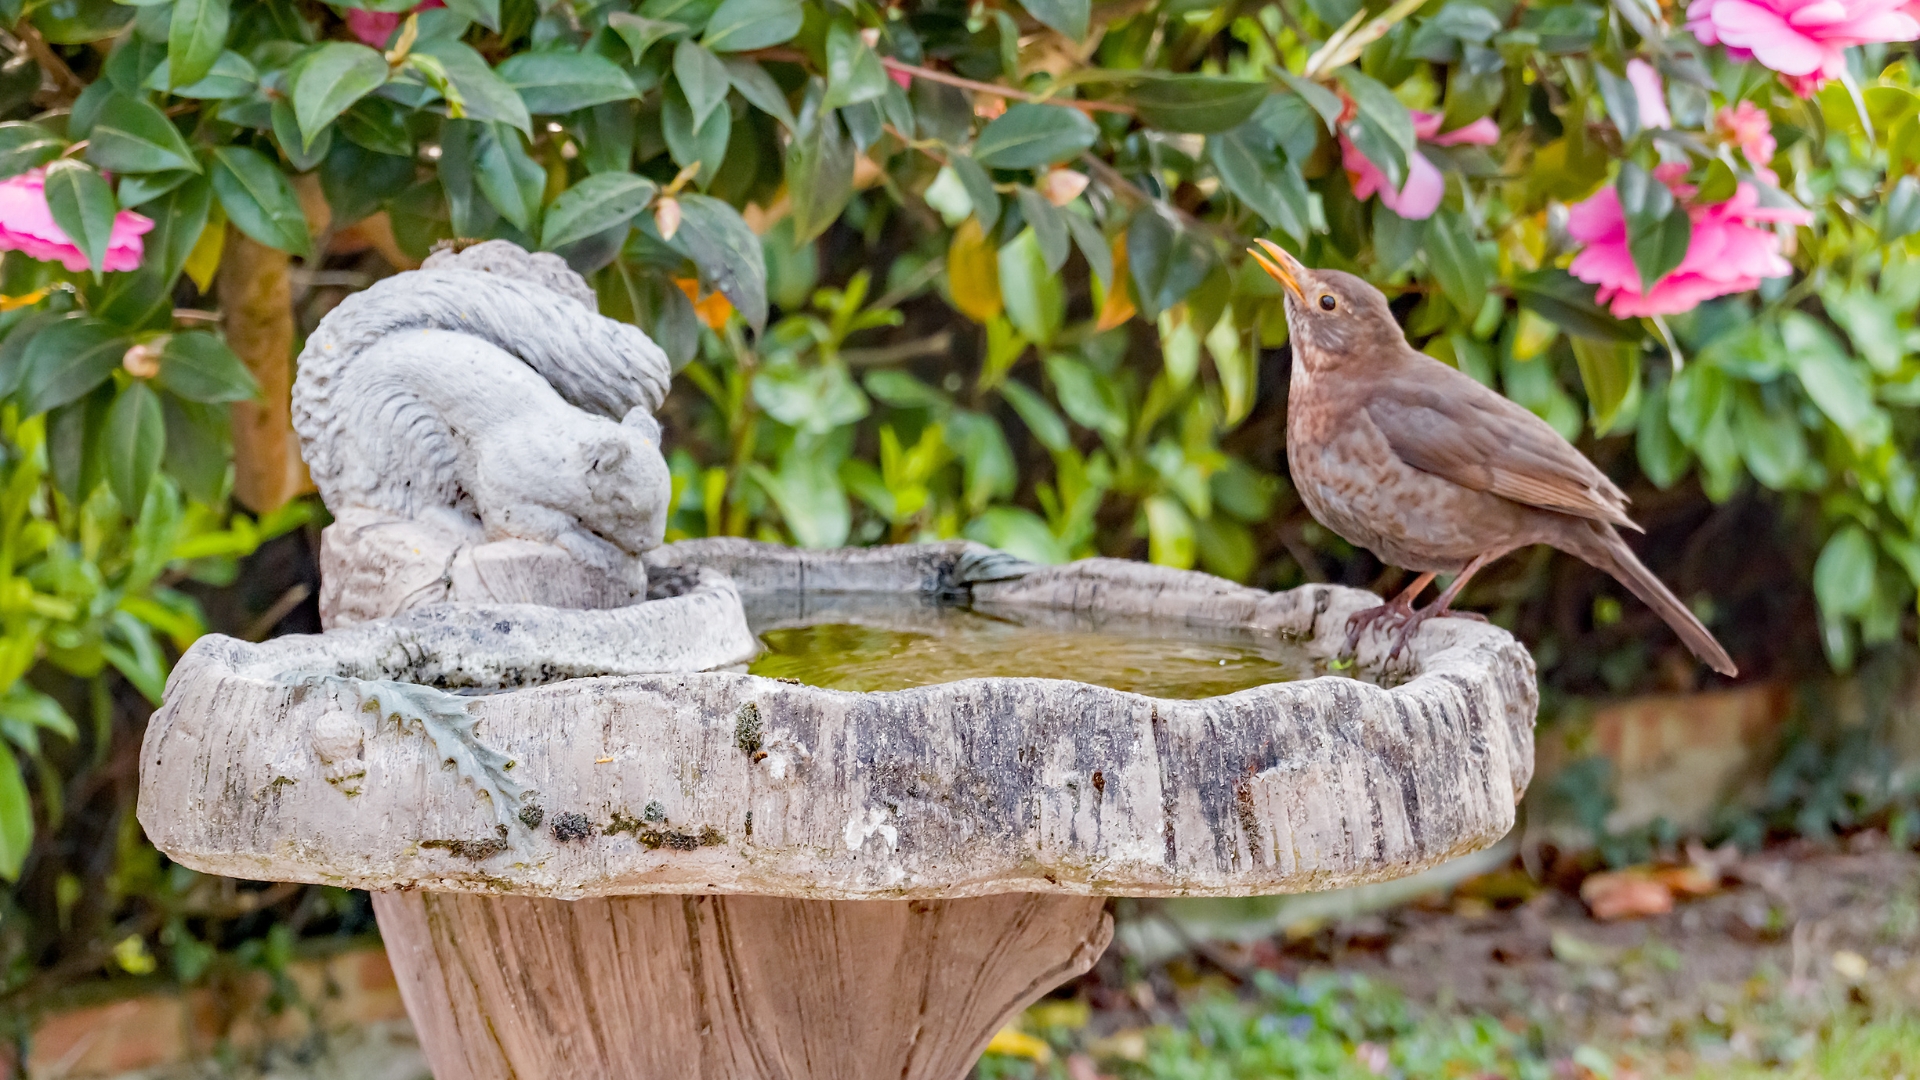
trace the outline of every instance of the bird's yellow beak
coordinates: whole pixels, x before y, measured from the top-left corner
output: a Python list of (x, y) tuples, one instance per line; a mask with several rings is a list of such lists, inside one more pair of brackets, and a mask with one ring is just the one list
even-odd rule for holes
[(1305, 269), (1295, 258), (1274, 242), (1262, 238), (1255, 241), (1256, 247), (1248, 249), (1249, 253), (1267, 273), (1292, 292), (1295, 298), (1304, 304), (1305, 296), (1297, 275), (1304, 274)]

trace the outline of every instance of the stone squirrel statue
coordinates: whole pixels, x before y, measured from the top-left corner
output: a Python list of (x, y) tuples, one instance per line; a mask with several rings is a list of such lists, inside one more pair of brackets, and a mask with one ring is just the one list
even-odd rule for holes
[[(395, 612), (342, 610), (341, 596), (374, 594), (342, 579), (369, 573), (420, 579), (403, 608), (450, 600), (519, 601), (521, 592), (551, 596), (555, 574), (589, 577), (569, 607), (617, 606), (645, 596), (647, 576), (638, 556), (662, 542), (671, 484), (652, 411), (664, 400), (672, 370), (664, 353), (640, 329), (599, 315), (589, 285), (556, 255), (531, 254), (504, 240), (436, 252), (419, 270), (393, 276), (349, 297), (323, 319), (299, 356), (292, 417), (314, 482), (336, 520), (323, 541), (323, 614), (346, 623)], [(376, 550), (407, 552), (418, 559), (373, 558)], [(529, 578), (520, 585), (501, 580), (502, 573)]]

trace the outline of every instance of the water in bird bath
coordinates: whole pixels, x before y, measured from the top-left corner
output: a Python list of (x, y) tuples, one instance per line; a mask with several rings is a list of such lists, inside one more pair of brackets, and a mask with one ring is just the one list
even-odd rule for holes
[(847, 596), (807, 598), (806, 610), (768, 611), (768, 605), (749, 602), (748, 615), (766, 650), (749, 666), (749, 673), (848, 691), (889, 691), (978, 677), (1035, 677), (1069, 679), (1162, 698), (1198, 699), (1321, 674), (1297, 642), (1240, 629), (1196, 626), (1174, 621), (1096, 620), (1066, 612), (1023, 609), (980, 610), (907, 598)]

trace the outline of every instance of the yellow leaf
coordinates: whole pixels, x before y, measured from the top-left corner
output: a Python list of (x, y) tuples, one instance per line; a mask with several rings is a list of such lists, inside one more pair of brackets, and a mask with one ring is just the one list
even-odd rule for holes
[(676, 278), (675, 283), (693, 304), (696, 314), (706, 326), (716, 331), (722, 330), (734, 309), (728, 299), (719, 292), (710, 293), (702, 299), (699, 295), (699, 282), (694, 278)]
[(986, 1052), (1007, 1056), (1022, 1057), (1044, 1064), (1051, 1060), (1052, 1052), (1047, 1043), (1010, 1025), (996, 1033), (986, 1048)]
[(1025, 1020), (1028, 1026), (1038, 1029), (1058, 1027), (1077, 1031), (1086, 1027), (1091, 1021), (1091, 1006), (1083, 999), (1075, 998), (1064, 1000), (1046, 1000), (1032, 1006), (1025, 1012)]
[(1136, 308), (1128, 292), (1129, 263), (1125, 237), (1122, 233), (1112, 241), (1113, 283), (1103, 300), (1097, 322), (1097, 329), (1103, 332), (1123, 324), (1135, 315)]
[(194, 246), (189, 253), (184, 265), (184, 271), (202, 293), (210, 292), (224, 249), (224, 242), (226, 238), (226, 222), (224, 212), (216, 204)]
[(51, 293), (51, 287), (44, 287), (30, 293), (19, 296), (0, 296), (0, 312), (9, 312), (36, 304)]
[(1003, 306), (998, 273), (998, 253), (987, 241), (977, 219), (969, 219), (956, 230), (948, 252), (947, 273), (952, 303), (962, 313), (977, 323), (986, 323), (1001, 312)]

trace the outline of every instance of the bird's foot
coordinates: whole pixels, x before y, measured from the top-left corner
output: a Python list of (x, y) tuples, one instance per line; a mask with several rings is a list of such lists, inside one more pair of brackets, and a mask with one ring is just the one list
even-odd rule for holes
[(1398, 631), (1388, 655), (1389, 660), (1397, 659), (1408, 643), (1426, 621), (1436, 618), (1450, 618), (1465, 619), (1485, 623), (1489, 621), (1485, 616), (1474, 612), (1455, 611), (1436, 602), (1423, 609), (1411, 612)]
[(1414, 612), (1410, 603), (1402, 602), (1397, 598), (1375, 607), (1362, 610), (1350, 616), (1347, 624), (1348, 634), (1338, 658), (1344, 659), (1355, 656), (1359, 641), (1363, 634), (1376, 623), (1385, 622), (1391, 627), (1413, 616)]

